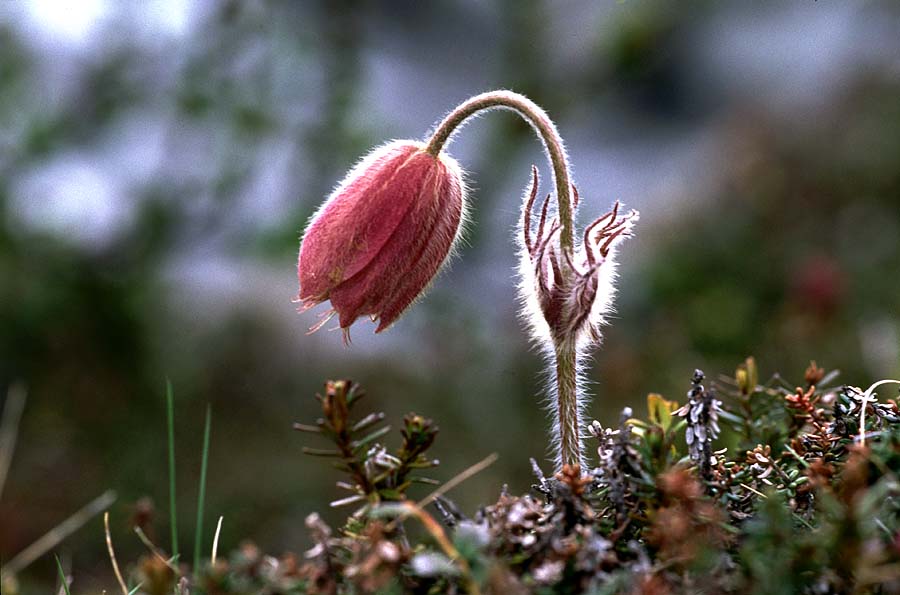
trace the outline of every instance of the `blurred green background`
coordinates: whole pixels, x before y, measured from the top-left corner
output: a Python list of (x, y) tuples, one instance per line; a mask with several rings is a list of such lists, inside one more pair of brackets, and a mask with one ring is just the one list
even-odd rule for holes
[[(315, 509), (337, 524), (344, 513), (328, 509), (337, 473), (299, 451), (316, 441), (292, 431), (291, 422), (316, 418), (314, 395), (326, 378), (351, 378), (368, 388), (367, 409), (383, 408), (396, 426), (408, 410), (434, 417), (442, 429), (433, 452), (443, 463), (432, 475), (444, 480), (495, 450), (500, 462), (452, 494), (466, 513), (495, 499), (503, 483), (520, 492), (532, 483), (527, 457), (547, 461), (546, 421), (540, 404), (541, 364), (520, 327), (515, 310), (513, 233), (531, 162), (549, 178), (539, 144), (527, 126), (510, 114), (492, 113), (464, 130), (449, 149), (470, 174), (473, 221), (460, 255), (421, 302), (384, 336), (359, 323), (350, 349), (333, 333), (304, 334), (316, 317), (295, 312), (297, 240), (307, 218), (360, 154), (390, 138), (422, 138), (443, 113), (477, 91), (506, 87), (529, 95), (554, 117), (569, 148), (586, 222), (618, 199), (643, 212), (636, 236), (622, 247), (617, 313), (590, 370), (593, 418), (612, 424), (627, 403), (642, 409), (648, 391), (681, 401), (695, 366), (715, 377), (753, 353), (765, 377), (776, 371), (798, 382), (810, 358), (856, 385), (900, 374), (900, 9), (894, 1), (785, 3), (534, 0), (405, 2), (343, 1), (88, 0), (73, 8), (61, 0), (0, 1), (0, 400), (15, 380), (28, 386), (28, 399), (7, 484), (0, 498), (0, 557), (5, 561), (107, 487), (120, 495), (110, 514), (120, 561), (134, 560), (144, 549), (128, 528), (135, 501), (146, 496), (157, 504), (156, 536), (165, 545), (167, 488), (164, 391), (167, 377), (175, 388), (181, 548), (191, 543), (204, 407), (213, 409), (206, 531), (211, 539), (216, 516), (225, 515), (220, 547), (230, 550), (247, 537), (273, 553), (307, 547), (303, 518)], [(100, 521), (96, 519), (56, 549), (74, 570), (79, 591), (111, 584)], [(20, 577), (27, 588), (45, 592), (55, 579), (52, 558), (45, 556)]]

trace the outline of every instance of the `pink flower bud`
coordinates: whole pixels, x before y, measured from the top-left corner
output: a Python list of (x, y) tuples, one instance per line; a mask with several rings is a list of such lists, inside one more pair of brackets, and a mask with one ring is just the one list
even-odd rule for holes
[(302, 311), (330, 299), (332, 308), (310, 331), (318, 330), (336, 313), (344, 333), (358, 317), (367, 316), (379, 322), (376, 332), (380, 332), (392, 324), (427, 287), (449, 255), (461, 228), (465, 191), (461, 170), (455, 161), (443, 154), (437, 157), (425, 151), (423, 144), (412, 141), (395, 141), (374, 150), (353, 169), (312, 218), (305, 232), (299, 254), (298, 273)]

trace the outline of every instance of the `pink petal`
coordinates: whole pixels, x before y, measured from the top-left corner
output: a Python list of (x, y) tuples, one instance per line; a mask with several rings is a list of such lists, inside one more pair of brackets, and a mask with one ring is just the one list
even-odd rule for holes
[(434, 162), (434, 158), (422, 151), (420, 144), (409, 141), (400, 141), (378, 149), (351, 172), (314, 217), (305, 234), (301, 247), (298, 266), (301, 300), (324, 301), (333, 287), (361, 271), (377, 255), (411, 207), (418, 193), (418, 183)]
[(425, 289), (434, 278), (447, 258), (459, 231), (463, 204), (463, 192), (461, 180), (452, 176), (447, 178), (441, 192), (442, 214), (429, 234), (428, 240), (417, 253), (406, 275), (401, 278), (399, 284), (388, 294), (389, 298), (379, 313), (380, 322), (375, 332), (381, 332), (394, 323)]
[(421, 181), (420, 191), (412, 207), (406, 214), (379, 252), (363, 270), (340, 284), (332, 290), (330, 297), (333, 306), (338, 310), (342, 327), (350, 326), (357, 317), (367, 315), (377, 315), (392, 289), (407, 272), (415, 255), (427, 241), (439, 213), (434, 201), (435, 185), (441, 183), (436, 166)]
[(404, 308), (409, 305), (434, 276), (449, 252), (458, 229), (462, 210), (462, 181), (456, 165), (449, 167), (440, 161), (435, 161), (431, 175), (422, 180), (421, 194), (381, 251), (363, 271), (334, 289), (331, 295), (332, 305), (341, 313), (341, 326), (349, 326), (358, 316), (371, 315), (383, 318), (379, 330), (397, 318)]

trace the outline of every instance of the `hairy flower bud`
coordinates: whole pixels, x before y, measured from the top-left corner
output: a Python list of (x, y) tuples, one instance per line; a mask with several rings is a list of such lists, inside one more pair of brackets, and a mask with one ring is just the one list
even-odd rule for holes
[[(533, 175), (523, 212), (520, 237), (522, 258), (520, 264), (521, 288), (528, 321), (536, 337), (546, 343), (582, 345), (599, 340), (603, 318), (611, 309), (614, 290), (616, 248), (623, 239), (629, 237), (639, 214), (634, 209), (623, 215), (619, 213), (620, 204), (616, 202), (612, 210), (585, 227), (581, 245), (571, 254), (560, 246), (558, 239), (561, 225), (556, 219), (548, 220), (549, 196), (543, 201), (537, 225), (533, 225), (532, 220), (538, 185), (537, 169), (533, 167)], [(575, 207), (578, 200), (577, 190), (573, 189)]]
[(318, 330), (336, 313), (346, 334), (351, 324), (362, 315), (379, 322), (376, 332), (380, 332), (392, 324), (427, 287), (449, 255), (461, 228), (465, 191), (461, 170), (455, 161), (445, 155), (435, 156), (425, 151), (423, 144), (412, 141), (395, 141), (374, 150), (355, 167), (311, 219), (304, 235), (299, 254), (298, 273), (300, 288), (298, 300), (304, 310), (330, 299), (332, 307), (310, 331)]

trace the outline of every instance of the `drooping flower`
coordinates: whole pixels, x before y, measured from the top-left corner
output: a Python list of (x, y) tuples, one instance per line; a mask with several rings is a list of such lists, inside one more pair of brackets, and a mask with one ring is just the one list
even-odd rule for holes
[(298, 299), (303, 311), (329, 299), (332, 307), (310, 331), (318, 330), (336, 313), (346, 338), (349, 327), (358, 317), (367, 316), (378, 322), (377, 333), (390, 326), (427, 287), (448, 257), (460, 232), (464, 209), (465, 191), (462, 172), (455, 160), (444, 154), (436, 156), (426, 151), (424, 144), (413, 141), (395, 141), (374, 150), (355, 167), (313, 216), (305, 232), (299, 253), (298, 272), (300, 287)]
[[(561, 226), (555, 217), (548, 221), (549, 196), (543, 201), (537, 225), (532, 222), (538, 187), (537, 169), (533, 168), (532, 179), (523, 211), (520, 236), (521, 250), (520, 275), (522, 279), (522, 293), (528, 321), (534, 334), (546, 344), (571, 344), (579, 347), (599, 340), (604, 317), (612, 308), (616, 264), (615, 257), (618, 244), (630, 235), (639, 215), (635, 209), (620, 215), (620, 203), (616, 201), (612, 210), (585, 227), (581, 244), (571, 253), (560, 246), (558, 238)], [(578, 203), (578, 194), (573, 185), (573, 212)]]
[(599, 328), (610, 308), (614, 291), (615, 251), (619, 242), (629, 235), (638, 215), (635, 210), (620, 216), (618, 202), (610, 213), (588, 225), (580, 242), (574, 236), (574, 213), (579, 199), (571, 180), (564, 143), (549, 115), (529, 98), (511, 91), (499, 90), (472, 96), (445, 115), (430, 134), (427, 142), (396, 141), (373, 151), (347, 177), (314, 216), (307, 228), (299, 256), (300, 301), (304, 310), (330, 299), (333, 308), (309, 331), (314, 332), (337, 313), (347, 341), (349, 326), (362, 315), (379, 322), (376, 333), (392, 324), (433, 279), (450, 252), (459, 233), (465, 205), (462, 175), (457, 163), (441, 153), (458, 129), (477, 113), (494, 109), (510, 109), (531, 124), (544, 146), (552, 170), (556, 196), (556, 217), (548, 222), (550, 195), (544, 203), (536, 227), (531, 222), (538, 184), (536, 168), (521, 227), (521, 293), (535, 338), (544, 346), (555, 384), (548, 399), (555, 421), (554, 434), (558, 452), (557, 467), (583, 465), (581, 410), (586, 399), (579, 373), (587, 347), (600, 339)]

